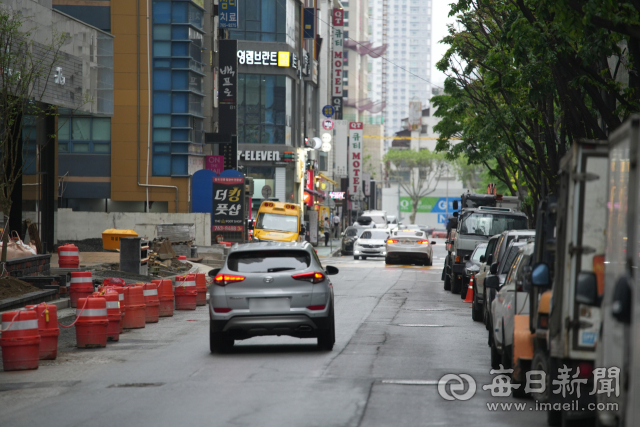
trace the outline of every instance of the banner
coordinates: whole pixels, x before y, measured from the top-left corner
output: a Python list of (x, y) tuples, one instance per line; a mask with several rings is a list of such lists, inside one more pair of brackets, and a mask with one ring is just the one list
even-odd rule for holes
[(362, 187), (361, 183), (362, 175), (362, 150), (363, 122), (349, 122), (349, 150), (348, 157), (349, 179), (349, 194), (356, 197), (362, 194)]
[(219, 28), (223, 29), (238, 28), (238, 9), (237, 2), (240, 0), (219, 0)]
[(224, 155), (207, 155), (205, 157), (206, 161), (205, 168), (212, 171), (217, 174), (221, 174), (224, 170)]
[[(422, 197), (418, 203), (417, 213), (447, 213), (447, 198), (443, 197)], [(400, 211), (404, 213), (410, 213), (412, 209), (412, 205), (411, 198), (407, 196), (400, 196)], [(457, 200), (460, 205), (462, 199), (454, 197), (450, 197), (448, 200), (449, 207), (448, 211), (451, 216), (454, 212), (453, 205), (453, 201)]]
[(332, 60), (332, 103), (335, 110), (335, 120), (342, 120), (343, 108), (342, 110), (343, 92), (343, 43), (344, 39), (343, 30), (343, 9), (333, 8), (333, 31)]
[(237, 40), (219, 40), (219, 64), (218, 83), (219, 93), (217, 94), (219, 102), (219, 134), (237, 135), (237, 73), (238, 69), (237, 48), (238, 43)]
[(212, 227), (212, 231), (237, 231), (242, 232), (244, 229), (244, 214), (243, 210), (244, 198), (244, 177), (213, 177), (213, 214), (211, 219)]

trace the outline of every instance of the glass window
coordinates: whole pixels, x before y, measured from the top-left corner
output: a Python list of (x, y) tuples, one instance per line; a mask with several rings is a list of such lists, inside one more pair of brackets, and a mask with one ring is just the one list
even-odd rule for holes
[[(238, 2), (238, 29), (230, 32), (231, 39), (286, 42), (287, 19), (286, 0), (247, 0)], [(290, 20), (294, 23), (295, 17), (291, 16)], [(292, 27), (291, 32), (295, 31)], [(292, 8), (291, 13), (294, 13)]]
[(171, 131), (172, 138), (170, 139), (173, 141), (190, 141), (189, 134), (189, 130), (187, 129), (176, 129)]
[(189, 78), (188, 71), (173, 71), (172, 80), (172, 88), (175, 90), (188, 90), (188, 82)]
[(156, 59), (155, 58), (154, 63), (155, 68), (170, 68), (171, 66), (171, 61), (168, 59)]
[(68, 144), (66, 143), (59, 143), (58, 146), (58, 150), (60, 153), (64, 153), (68, 152)]
[(155, 23), (170, 23), (171, 19), (171, 2), (167, 1), (153, 1), (153, 19)]
[(171, 127), (171, 116), (169, 115), (154, 115), (154, 127), (158, 128), (167, 127), (165, 128)]
[(111, 136), (110, 132), (111, 128), (111, 120), (108, 118), (93, 118), (92, 125), (92, 140), (96, 141), (110, 141)]
[(188, 23), (187, 16), (187, 3), (174, 1), (172, 4), (172, 23)]
[(168, 129), (154, 129), (153, 134), (153, 141), (155, 142), (159, 141), (164, 142), (164, 141), (168, 142), (171, 141), (171, 131)]
[(179, 156), (172, 156), (171, 161), (172, 168), (171, 173), (173, 175), (184, 175), (184, 176), (188, 175), (188, 165), (187, 167), (188, 156), (181, 155)]
[(171, 71), (167, 70), (155, 70), (153, 73), (153, 86), (154, 90), (171, 90)]
[(170, 153), (171, 151), (171, 146), (170, 144), (160, 143), (156, 143), (158, 144), (154, 144), (154, 148), (153, 149), (154, 153)]
[(172, 116), (172, 122), (171, 126), (174, 127), (189, 127), (189, 117), (187, 116)]
[(189, 23), (190, 23), (196, 27), (202, 29), (203, 25), (203, 12), (199, 9), (193, 5), (189, 4)]
[(61, 140), (69, 140), (69, 126), (70, 118), (68, 117), (64, 117), (60, 116), (58, 119), (59, 130), (58, 131), (58, 139)]
[(283, 76), (259, 75), (241, 75), (238, 80), (238, 107), (239, 141), (250, 143), (277, 144), (284, 144), (286, 137), (285, 126), (288, 105), (287, 98), (289, 79)]
[(169, 176), (171, 173), (171, 155), (161, 155), (155, 154), (153, 157), (153, 175), (160, 176)]
[(88, 142), (86, 143), (73, 143), (72, 147), (72, 151), (76, 153), (88, 153), (90, 150), (90, 146)]
[[(229, 269), (241, 273), (262, 273), (275, 272), (289, 270), (294, 271), (307, 269), (311, 262), (311, 258), (308, 252), (304, 251), (252, 251), (250, 252), (239, 252), (230, 256), (227, 264)], [(290, 222), (296, 221), (296, 229), (292, 232), (297, 232), (297, 217), (291, 217)], [(271, 214), (266, 215), (276, 216)]]
[(189, 37), (189, 27), (185, 26), (178, 25), (174, 25), (172, 29), (172, 38), (175, 40), (187, 40)]
[(101, 143), (94, 143), (93, 146), (93, 151), (94, 153), (105, 154), (110, 152), (110, 146), (109, 144)]
[(171, 113), (171, 92), (154, 92), (154, 103), (153, 107), (154, 109), (154, 113)]
[(154, 42), (154, 56), (157, 57), (170, 57), (171, 55), (171, 43), (169, 42)]
[(91, 118), (74, 118), (72, 121), (72, 140), (90, 140), (90, 134)]
[(188, 113), (188, 93), (172, 93), (172, 113)]
[(156, 40), (171, 40), (171, 25), (154, 25), (153, 30), (153, 39)]
[(185, 42), (174, 42), (172, 45), (172, 55), (175, 56), (189, 56), (189, 43)]

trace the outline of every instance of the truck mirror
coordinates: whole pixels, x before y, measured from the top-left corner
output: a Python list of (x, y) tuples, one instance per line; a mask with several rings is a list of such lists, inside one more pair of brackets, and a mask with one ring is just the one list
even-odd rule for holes
[(463, 257), (463, 261), (469, 261), (470, 259), (470, 255), (466, 255)]
[(499, 287), (499, 277), (495, 275), (493, 275), (485, 278), (484, 287), (490, 289), (498, 289)]
[(597, 281), (595, 273), (591, 272), (581, 271), (578, 276), (576, 286), (575, 301), (578, 303), (590, 306), (598, 306)]
[(497, 274), (498, 264), (499, 263), (492, 263), (490, 267), (490, 273), (493, 275)]
[(486, 258), (485, 259), (485, 255), (481, 255), (480, 257), (480, 261), (481, 263), (485, 262)]
[(493, 260), (493, 254), (489, 254), (486, 258), (486, 263), (490, 265), (491, 265), (491, 264)]
[(453, 208), (453, 210), (457, 210), (458, 208), (458, 202), (459, 201), (455, 200), (452, 202)]
[(458, 218), (458, 212), (453, 212), (453, 216), (454, 218)]
[(630, 278), (626, 275), (619, 278), (615, 286), (613, 296), (611, 313), (614, 318), (620, 322), (626, 324), (631, 324), (631, 311), (632, 291), (631, 293), (632, 286)]
[(534, 265), (532, 269), (531, 276), (531, 285), (538, 287), (548, 287), (550, 283), (549, 274), (549, 270), (548, 266), (544, 263), (539, 263)]

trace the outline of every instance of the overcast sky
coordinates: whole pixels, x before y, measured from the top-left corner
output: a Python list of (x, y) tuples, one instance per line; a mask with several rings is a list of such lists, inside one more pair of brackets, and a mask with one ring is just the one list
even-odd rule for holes
[(445, 77), (443, 73), (436, 69), (436, 64), (441, 58), (447, 50), (447, 46), (442, 44), (438, 43), (441, 39), (447, 35), (447, 24), (454, 23), (454, 17), (448, 17), (448, 15), (450, 8), (449, 4), (454, 2), (451, 0), (433, 0), (432, 13), (432, 53), (431, 58), (432, 68), (431, 73), (432, 79), (432, 83), (438, 86), (442, 87)]

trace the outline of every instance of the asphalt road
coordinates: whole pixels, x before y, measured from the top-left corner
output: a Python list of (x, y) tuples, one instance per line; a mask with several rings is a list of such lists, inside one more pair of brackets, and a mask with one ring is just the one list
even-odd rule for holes
[[(210, 355), (208, 348), (208, 314), (204, 306), (193, 312), (177, 312), (174, 317), (122, 335), (119, 343), (110, 343), (106, 349), (82, 350), (64, 347), (56, 361), (43, 362), (36, 372), (0, 372), (0, 425), (5, 426), (48, 426), (85, 427), (115, 425), (164, 426), (382, 426), (546, 426), (545, 413), (535, 411), (533, 400), (493, 396), (481, 386), (492, 383), (485, 326), (471, 320), (469, 304), (443, 290), (440, 278), (444, 249), (441, 240), (434, 248), (435, 258), (434, 267), (397, 266), (385, 267), (383, 260), (354, 261), (352, 257), (324, 258), (323, 263), (340, 267), (340, 274), (332, 277), (335, 292), (336, 344), (332, 352), (318, 351), (314, 341), (283, 337), (262, 337), (239, 342), (230, 354)], [(437, 381), (449, 373), (471, 375), (477, 383), (477, 393), (468, 400), (447, 401), (438, 394)], [(487, 402), (527, 404), (524, 411), (488, 411)]]

